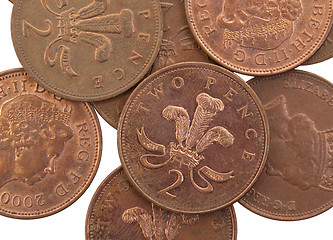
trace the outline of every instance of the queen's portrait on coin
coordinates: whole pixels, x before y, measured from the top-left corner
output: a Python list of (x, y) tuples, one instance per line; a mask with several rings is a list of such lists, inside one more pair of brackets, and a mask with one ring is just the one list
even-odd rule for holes
[(287, 182), (297, 187), (302, 190), (307, 190), (311, 188), (316, 188), (328, 191), (333, 191), (333, 160), (331, 155), (332, 151), (333, 135), (333, 130), (318, 131), (314, 122), (305, 114), (301, 113), (297, 113), (291, 116), (288, 112), (287, 105), (287, 101), (284, 95), (280, 95), (264, 106), (269, 120), (269, 124), (271, 132), (271, 143), (266, 165), (267, 169), (267, 174), (271, 176), (278, 176)]
[(275, 49), (285, 41), (292, 35), (294, 28), (294, 23), (302, 13), (302, 4), (300, 0), (243, 0), (231, 1), (225, 0), (222, 6), (222, 12), (217, 18), (217, 25), (224, 28), (224, 44), (226, 47), (234, 42), (239, 44), (244, 47), (265, 50)]
[(12, 181), (18, 181), (26, 183), (30, 186), (41, 180), (48, 174), (54, 174), (56, 171), (56, 162), (63, 150), (66, 142), (73, 137), (73, 130), (69, 127), (68, 122), (70, 118), (71, 110), (68, 109), (60, 110), (53, 104), (34, 95), (22, 95), (6, 102), (2, 105), (0, 115), (0, 188)]

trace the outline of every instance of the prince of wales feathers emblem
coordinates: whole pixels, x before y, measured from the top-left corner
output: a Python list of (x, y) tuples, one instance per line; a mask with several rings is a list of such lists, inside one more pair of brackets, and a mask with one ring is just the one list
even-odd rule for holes
[(143, 236), (147, 239), (152, 240), (172, 240), (176, 239), (180, 229), (185, 225), (194, 225), (199, 219), (199, 215), (173, 213), (162, 209), (152, 204), (152, 214), (149, 214), (144, 208), (136, 207), (125, 210), (122, 216), (122, 220), (126, 223), (131, 224), (137, 222), (141, 228)]
[[(234, 171), (224, 173), (220, 173), (206, 166), (201, 167), (198, 171), (199, 177), (206, 183), (206, 187), (199, 186), (195, 181), (193, 175), (194, 170), (205, 158), (201, 153), (215, 143), (222, 145), (222, 147), (227, 148), (233, 145), (234, 141), (234, 136), (228, 130), (221, 126), (216, 126), (211, 128), (207, 131), (211, 122), (218, 112), (223, 111), (224, 105), (220, 99), (212, 97), (205, 93), (200, 93), (196, 99), (198, 104), (190, 127), (190, 118), (187, 111), (182, 107), (169, 105), (162, 112), (163, 117), (169, 121), (175, 121), (176, 125), (176, 138), (179, 143), (170, 142), (169, 159), (162, 163), (156, 164), (149, 162), (148, 158), (152, 157), (159, 158), (163, 157), (167, 154), (165, 146), (156, 143), (149, 139), (145, 133), (143, 126), (137, 133), (140, 144), (147, 150), (155, 152), (159, 152), (163, 155), (149, 154), (145, 154), (140, 157), (140, 161), (145, 167), (153, 169), (164, 167), (171, 162), (178, 162), (180, 169), (183, 165), (188, 166), (191, 183), (197, 190), (204, 193), (208, 193), (213, 191), (213, 187), (211, 183), (205, 179), (203, 175), (213, 181), (221, 183), (232, 179)], [(178, 178), (177, 182), (167, 188), (160, 191), (159, 193), (168, 195), (170, 197), (177, 197), (167, 191), (177, 187), (183, 182), (184, 178), (183, 173), (179, 170), (171, 169), (168, 174), (176, 173)]]
[[(77, 11), (74, 7), (59, 13), (55, 10), (51, 9), (46, 0), (40, 0), (43, 7), (46, 11), (57, 17), (59, 34), (54, 40), (49, 43), (44, 52), (44, 58), (45, 64), (51, 67), (55, 66), (58, 60), (63, 73), (70, 77), (76, 77), (78, 75), (71, 66), (70, 61), (70, 48), (67, 44), (77, 44), (79, 40), (95, 47), (95, 60), (100, 63), (107, 61), (110, 57), (112, 50), (112, 45), (111, 40), (101, 33), (121, 34), (124, 38), (130, 38), (134, 32), (134, 26), (133, 21), (134, 15), (132, 11), (128, 9), (121, 10), (120, 14), (111, 14), (103, 16), (100, 16), (107, 10), (110, 0), (95, 0), (90, 4)], [(41, 37), (46, 37), (50, 35), (52, 31), (51, 29), (52, 23), (49, 19), (45, 20), (48, 25), (48, 30), (40, 30), (23, 20), (23, 35), (29, 38), (30, 30), (31, 30)], [(58, 9), (62, 9), (68, 5), (68, 0), (60, 0), (55, 1)], [(53, 56), (51, 56), (51, 49), (56, 45)]]

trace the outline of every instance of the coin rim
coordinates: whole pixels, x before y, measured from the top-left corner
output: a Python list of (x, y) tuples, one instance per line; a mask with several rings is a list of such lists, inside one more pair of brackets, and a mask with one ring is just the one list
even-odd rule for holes
[[(77, 194), (73, 194), (72, 197), (54, 206), (49, 207), (44, 210), (40, 211), (41, 213), (37, 211), (29, 213), (20, 212), (15, 210), (15, 214), (9, 213), (14, 211), (7, 211), (3, 212), (4, 208), (0, 207), (0, 215), (16, 219), (38, 219), (50, 216), (59, 212), (65, 209), (70, 206), (80, 198), (90, 186), (96, 174), (100, 164), (103, 143), (102, 142), (102, 136), (101, 127), (97, 116), (92, 106), (88, 103), (82, 102), (86, 108), (90, 116), (91, 120), (95, 124), (95, 129), (94, 134), (96, 135), (95, 142), (99, 145), (96, 145), (95, 150), (96, 154), (94, 159), (95, 163), (92, 165), (89, 179), (77, 190)], [(15, 74), (23, 74), (21, 73), (28, 74), (23, 68), (16, 68), (0, 72), (0, 78), (6, 75)], [(82, 104), (80, 103), (74, 103), (77, 104)], [(1, 78), (0, 82), (2, 82)]]
[[(101, 192), (105, 189), (105, 185), (109, 185), (107, 183), (112, 181), (121, 174), (121, 170), (122, 171), (126, 174), (123, 167), (119, 166), (110, 173), (102, 182), (98, 187), (93, 196), (91, 200), (87, 211), (85, 223), (85, 238), (86, 240), (90, 240), (89, 235), (89, 221), (93, 210), (95, 206), (96, 201), (100, 199)], [(234, 207), (235, 206), (231, 205), (227, 207), (230, 209), (229, 210), (232, 230), (232, 236), (230, 240), (237, 240), (237, 234), (238, 230), (237, 225), (237, 219)], [(112, 178), (113, 174), (115, 176)], [(148, 199), (145, 200), (149, 201)]]
[(20, 15), (17, 13), (22, 6), (21, 5), (25, 0), (16, 0), (12, 11), (11, 22), (11, 32), (13, 45), (17, 56), (20, 62), (24, 68), (32, 78), (48, 91), (66, 99), (74, 101), (87, 101), (89, 102), (100, 101), (117, 96), (126, 91), (137, 84), (145, 75), (151, 68), (158, 54), (161, 45), (163, 34), (163, 21), (160, 3), (158, 0), (150, 0), (155, 7), (154, 9), (156, 17), (157, 28), (155, 30), (155, 34), (154, 43), (150, 54), (147, 58), (145, 66), (140, 68), (134, 76), (115, 90), (110, 89), (101, 93), (87, 94), (77, 93), (69, 92), (54, 85), (56, 81), (50, 82), (44, 79), (36, 70), (31, 64), (25, 52), (21, 39), (23, 35), (18, 33), (19, 29), (19, 22), (21, 19)]
[[(117, 141), (119, 157), (125, 172), (132, 185), (145, 197), (159, 206), (170, 211), (181, 213), (197, 214), (211, 212), (223, 208), (232, 204), (237, 201), (249, 191), (256, 181), (264, 168), (266, 161), (269, 147), (270, 135), (267, 116), (259, 99), (254, 91), (249, 86), (246, 82), (237, 75), (226, 69), (222, 67), (213, 64), (200, 62), (187, 62), (183, 63), (178, 63), (161, 69), (157, 71), (142, 81), (129, 97), (124, 107), (120, 117), (117, 134)], [(262, 159), (257, 171), (250, 183), (238, 196), (228, 202), (227, 202), (216, 207), (207, 208), (203, 210), (183, 210), (161, 204), (156, 200), (151, 197), (146, 193), (142, 190), (132, 177), (127, 168), (127, 166), (124, 160), (122, 149), (122, 130), (124, 122), (125, 113), (127, 112), (130, 105), (134, 97), (140, 92), (142, 87), (148, 82), (153, 79), (158, 75), (162, 75), (166, 71), (173, 70), (184, 67), (193, 67), (204, 68), (216, 71), (220, 73), (228, 76), (244, 88), (247, 92), (253, 99), (256, 104), (263, 122), (264, 135), (265, 139), (264, 143)]]
[[(256, 206), (243, 198), (238, 201), (244, 207), (250, 211), (263, 217), (275, 220), (286, 221), (295, 221), (307, 219), (311, 218), (325, 212), (333, 207), (333, 196), (331, 201), (326, 203), (323, 207), (320, 207), (314, 210), (309, 211), (305, 213), (301, 213), (293, 215), (294, 214), (273, 214), (268, 211), (264, 210), (261, 211), (259, 206)], [(326, 79), (316, 74), (309, 72), (301, 70), (293, 70), (280, 74), (279, 75), (287, 75), (291, 74), (302, 75), (307, 75), (308, 77), (312, 77), (324, 85), (329, 86), (333, 90), (333, 84)], [(266, 78), (275, 78), (279, 76), (277, 75), (272, 75), (274, 76), (256, 77), (251, 79), (247, 82), (252, 88), (251, 84), (257, 84), (262, 81), (271, 80)], [(282, 216), (287, 215), (289, 216)]]
[(97, 106), (96, 102), (91, 102), (91, 103), (95, 109), (104, 120), (112, 127), (117, 130), (118, 126), (118, 125), (115, 121), (115, 120), (107, 110), (102, 110), (105, 109), (105, 108), (101, 106)]
[(330, 2), (328, 8), (328, 15), (326, 20), (324, 24), (324, 33), (322, 32), (318, 35), (322, 39), (316, 41), (306, 52), (296, 59), (285, 65), (271, 69), (263, 69), (253, 70), (249, 67), (242, 67), (241, 65), (237, 66), (237, 65), (231, 63), (218, 54), (217, 51), (213, 51), (208, 45), (204, 39), (199, 33), (195, 24), (193, 18), (192, 4), (194, 0), (184, 0), (185, 4), (185, 9), (187, 21), (192, 33), (194, 37), (201, 47), (208, 55), (210, 57), (219, 64), (233, 71), (243, 74), (253, 76), (269, 76), (269, 75), (282, 73), (295, 68), (300, 65), (311, 57), (320, 47), (326, 39), (328, 35), (329, 31), (331, 27), (331, 19), (333, 15), (333, 1), (329, 0)]

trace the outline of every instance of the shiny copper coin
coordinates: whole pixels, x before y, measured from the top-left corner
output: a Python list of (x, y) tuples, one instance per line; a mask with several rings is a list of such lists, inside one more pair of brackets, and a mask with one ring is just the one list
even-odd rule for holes
[[(163, 33), (162, 46), (152, 68), (152, 73), (164, 67), (177, 63), (190, 61), (205, 62), (210, 62), (210, 61), (206, 54), (200, 49), (189, 28), (186, 18), (183, 2), (178, 0), (162, 0), (161, 4), (163, 15), (163, 26), (164, 24)], [(109, 124), (115, 128), (117, 128), (121, 112), (129, 96), (134, 89), (134, 87), (126, 92), (116, 97), (99, 102), (94, 102), (94, 107)]]
[(16, 69), (0, 73), (0, 214), (10, 217), (27, 219), (44, 217), (55, 213), (67, 207), (77, 200), (89, 186), (98, 168), (101, 155), (101, 132), (97, 116), (91, 107), (86, 103), (71, 102), (55, 96), (51, 94), (34, 82), (23, 69)]
[(269, 218), (281, 220), (298, 220), (308, 218), (319, 214), (333, 206), (333, 166), (332, 155), (333, 117), (333, 87), (331, 83), (324, 79), (313, 74), (301, 71), (291, 71), (283, 74), (269, 77), (254, 78), (248, 83), (257, 93), (263, 104), (268, 118), (271, 135), (270, 147), (265, 169), (254, 186), (240, 202), (245, 207), (256, 213)]
[(162, 209), (141, 196), (130, 184), (122, 168), (118, 168), (106, 178), (94, 195), (89, 208), (86, 221), (86, 240), (109, 239), (115, 239), (160, 240), (164, 239), (175, 240), (212, 240), (236, 240), (236, 219), (234, 210), (232, 206), (212, 213), (198, 215), (196, 214), (185, 214), (173, 213)]
[(146, 73), (152, 65), (158, 52), (162, 36), (162, 27), (159, 1), (155, 0), (136, 1), (132, 0), (123, 1), (119, 0), (112, 1), (108, 0), (79, 0), (67, 1), (33, 0), (29, 1), (23, 0), (18, 0), (14, 5), (12, 16), (12, 33), (15, 50), (23, 66), (37, 82), (50, 91), (64, 98), (81, 101), (95, 101), (105, 99), (119, 95), (135, 85)]
[(118, 145), (120, 157), (125, 171), (134, 185), (145, 196), (161, 207), (178, 212), (189, 213), (200, 213), (212, 211), (229, 205), (238, 199), (250, 189), (260, 173), (266, 159), (268, 136), (266, 117), (259, 101), (254, 93), (243, 80), (234, 74), (216, 65), (192, 62), (172, 65), (157, 72), (146, 79), (134, 90), (126, 104), (118, 128)]
[(321, 47), (318, 50), (314, 55), (305, 62), (303, 63), (306, 65), (308, 65), (318, 63), (329, 59), (333, 57), (333, 29), (331, 29), (328, 36)]
[(189, 23), (192, 31), (198, 41), (207, 54), (220, 64), (232, 70), (242, 73), (252, 75), (267, 75), (280, 73), (294, 68), (306, 60), (321, 46), (327, 35), (331, 24), (332, 8), (332, 0), (321, 0), (317, 1), (301, 0), (219, 0), (215, 1), (205, 0), (186, 0), (186, 9)]

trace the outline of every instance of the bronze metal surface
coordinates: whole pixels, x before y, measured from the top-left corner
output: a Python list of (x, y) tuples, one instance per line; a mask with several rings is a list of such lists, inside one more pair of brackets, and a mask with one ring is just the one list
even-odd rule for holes
[(263, 104), (268, 118), (271, 134), (270, 148), (265, 169), (252, 189), (239, 201), (242, 205), (256, 213), (269, 218), (281, 220), (298, 220), (308, 218), (320, 214), (333, 206), (333, 167), (332, 154), (333, 118), (333, 87), (331, 83), (316, 75), (301, 71), (292, 71), (279, 75), (267, 77), (255, 78), (249, 81), (249, 85), (255, 90)]
[(122, 168), (118, 168), (106, 178), (94, 195), (88, 210), (86, 221), (86, 239), (91, 240), (104, 239), (102, 240), (113, 239), (160, 240), (164, 239), (173, 240), (213, 240), (236, 240), (237, 229), (235, 212), (232, 206), (226, 208), (212, 213), (198, 215), (194, 214), (188, 215), (169, 212), (158, 207), (141, 196), (130, 184)]
[(98, 168), (101, 155), (101, 131), (97, 117), (92, 107), (88, 104), (68, 101), (51, 94), (32, 80), (23, 69), (15, 69), (0, 73), (0, 210), (0, 214), (10, 217), (27, 219), (44, 217), (55, 213), (69, 206), (81, 196), (89, 186)]
[(162, 69), (149, 77), (138, 86), (131, 95), (124, 108), (118, 128), (118, 146), (121, 161), (129, 178), (142, 194), (158, 205), (169, 210), (184, 213), (200, 213), (213, 211), (231, 204), (248, 191), (259, 175), (265, 162), (268, 144), (268, 132), (266, 118), (260, 102), (252, 90), (244, 81), (234, 74), (216, 65), (190, 62), (173, 65)]
[(301, 0), (283, 0), (279, 1), (275, 0), (219, 0), (215, 1), (205, 0), (186, 0), (186, 11), (189, 24), (194, 35), (207, 54), (220, 64), (234, 71), (250, 75), (267, 75), (280, 73), (294, 68), (310, 58), (321, 45), (326, 38), (331, 25), (332, 7), (332, 0), (321, 0), (317, 1)]
[(65, 1), (33, 0), (29, 1), (19, 0), (14, 5), (12, 16), (12, 34), (14, 46), (19, 59), (22, 64), (34, 80), (51, 92), (64, 98), (80, 101), (93, 101), (102, 100), (119, 95), (134, 86), (146, 73), (151, 67), (158, 53), (162, 37), (162, 22), (159, 1), (155, 0), (136, 1), (132, 0), (123, 1), (119, 0), (112, 1), (108, 0), (81, 0)]
[(329, 59), (333, 57), (333, 30), (332, 28), (323, 44), (314, 55), (305, 62), (304, 61), (304, 65), (308, 65), (318, 63)]
[[(178, 0), (163, 0), (161, 4), (163, 16), (163, 34), (162, 45), (156, 60), (155, 61), (152, 68), (152, 73), (162, 68), (170, 65), (176, 63), (191, 61), (204, 62), (210, 62), (208, 56), (200, 49), (189, 28), (186, 18), (183, 2)], [(117, 128), (121, 112), (129, 96), (134, 89), (133, 88), (118, 96), (117, 97), (94, 103), (94, 107), (109, 124), (115, 128)]]

